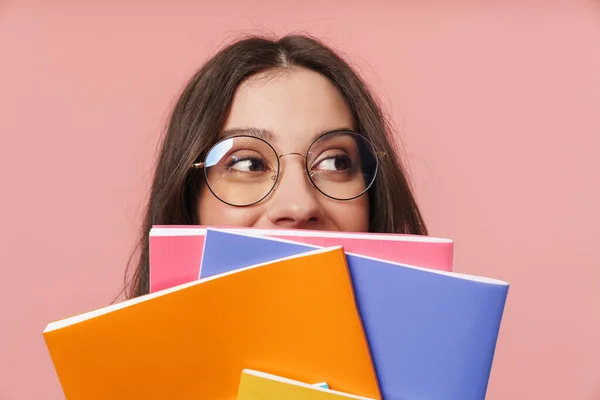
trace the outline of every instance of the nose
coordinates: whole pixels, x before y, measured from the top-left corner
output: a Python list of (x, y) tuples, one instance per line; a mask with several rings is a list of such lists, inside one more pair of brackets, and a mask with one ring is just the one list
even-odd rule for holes
[(303, 156), (299, 154), (281, 158), (280, 175), (277, 184), (272, 193), (267, 212), (268, 216), (269, 222), (276, 227), (285, 229), (316, 228), (323, 219), (323, 211), (317, 197), (318, 195), (317, 191), (311, 183), (306, 173)]

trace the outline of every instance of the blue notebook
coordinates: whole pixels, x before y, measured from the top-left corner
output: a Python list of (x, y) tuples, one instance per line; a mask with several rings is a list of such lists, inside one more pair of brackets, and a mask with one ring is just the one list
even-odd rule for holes
[[(509, 286), (506, 282), (409, 266), (359, 255), (346, 253), (350, 273), (357, 303), (371, 351), (382, 394), (385, 400), (441, 399), (448, 400), (481, 400), (485, 398), (498, 335)], [(208, 228), (206, 235), (200, 277), (204, 278), (243, 267), (313, 250), (320, 247), (271, 237), (253, 236), (249, 234), (233, 233)]]

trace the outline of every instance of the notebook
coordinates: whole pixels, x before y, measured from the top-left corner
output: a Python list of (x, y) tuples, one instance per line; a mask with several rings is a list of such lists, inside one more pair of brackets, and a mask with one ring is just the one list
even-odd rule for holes
[(337, 391), (289, 379), (275, 375), (248, 369), (244, 369), (242, 372), (237, 396), (237, 400), (342, 400), (346, 399), (373, 400), (365, 397)]
[[(226, 227), (227, 231), (283, 238), (325, 247), (329, 246), (342, 245), (346, 251), (428, 268), (451, 271), (453, 258), (453, 240), (427, 236), (380, 233), (357, 233), (296, 229), (267, 229)], [(206, 230), (205, 226), (155, 226), (150, 230), (149, 245), (149, 269), (150, 293), (180, 284), (196, 280), (200, 273), (201, 260)]]
[[(485, 396), (509, 285), (504, 281), (415, 267), (346, 252), (346, 256), (360, 315), (366, 332), (382, 395), (387, 400), (398, 399), (482, 400)], [(205, 242), (201, 273), (202, 277), (243, 267), (249, 263), (263, 262), (273, 258), (288, 256), (314, 250), (315, 246), (275, 238), (208, 229)]]
[(48, 324), (43, 335), (65, 395), (69, 399), (129, 399), (133, 398), (214, 399), (235, 399), (241, 372), (246, 367), (304, 382), (327, 382), (332, 389), (380, 399), (377, 380), (364, 331), (357, 307), (343, 250), (338, 246), (267, 261), (154, 293)]

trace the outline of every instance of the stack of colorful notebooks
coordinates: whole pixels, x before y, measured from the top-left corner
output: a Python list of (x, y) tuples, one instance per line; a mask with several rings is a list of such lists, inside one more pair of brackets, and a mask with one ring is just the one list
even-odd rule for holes
[(180, 226), (156, 226), (150, 234), (150, 294), (48, 324), (43, 334), (66, 399), (323, 399), (482, 400), (485, 396), (509, 285), (502, 281), (452, 272), (453, 241), (445, 239), (406, 235)]

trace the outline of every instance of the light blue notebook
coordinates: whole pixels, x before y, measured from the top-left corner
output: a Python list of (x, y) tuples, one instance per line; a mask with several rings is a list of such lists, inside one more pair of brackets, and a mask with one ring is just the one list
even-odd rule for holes
[[(383, 398), (387, 400), (483, 400), (486, 393), (501, 321), (509, 286), (506, 282), (483, 278), (420, 268), (347, 253), (347, 259), (359, 310), (371, 351)], [(316, 246), (279, 239), (207, 229), (200, 275), (202, 278), (243, 267), (313, 250)]]

